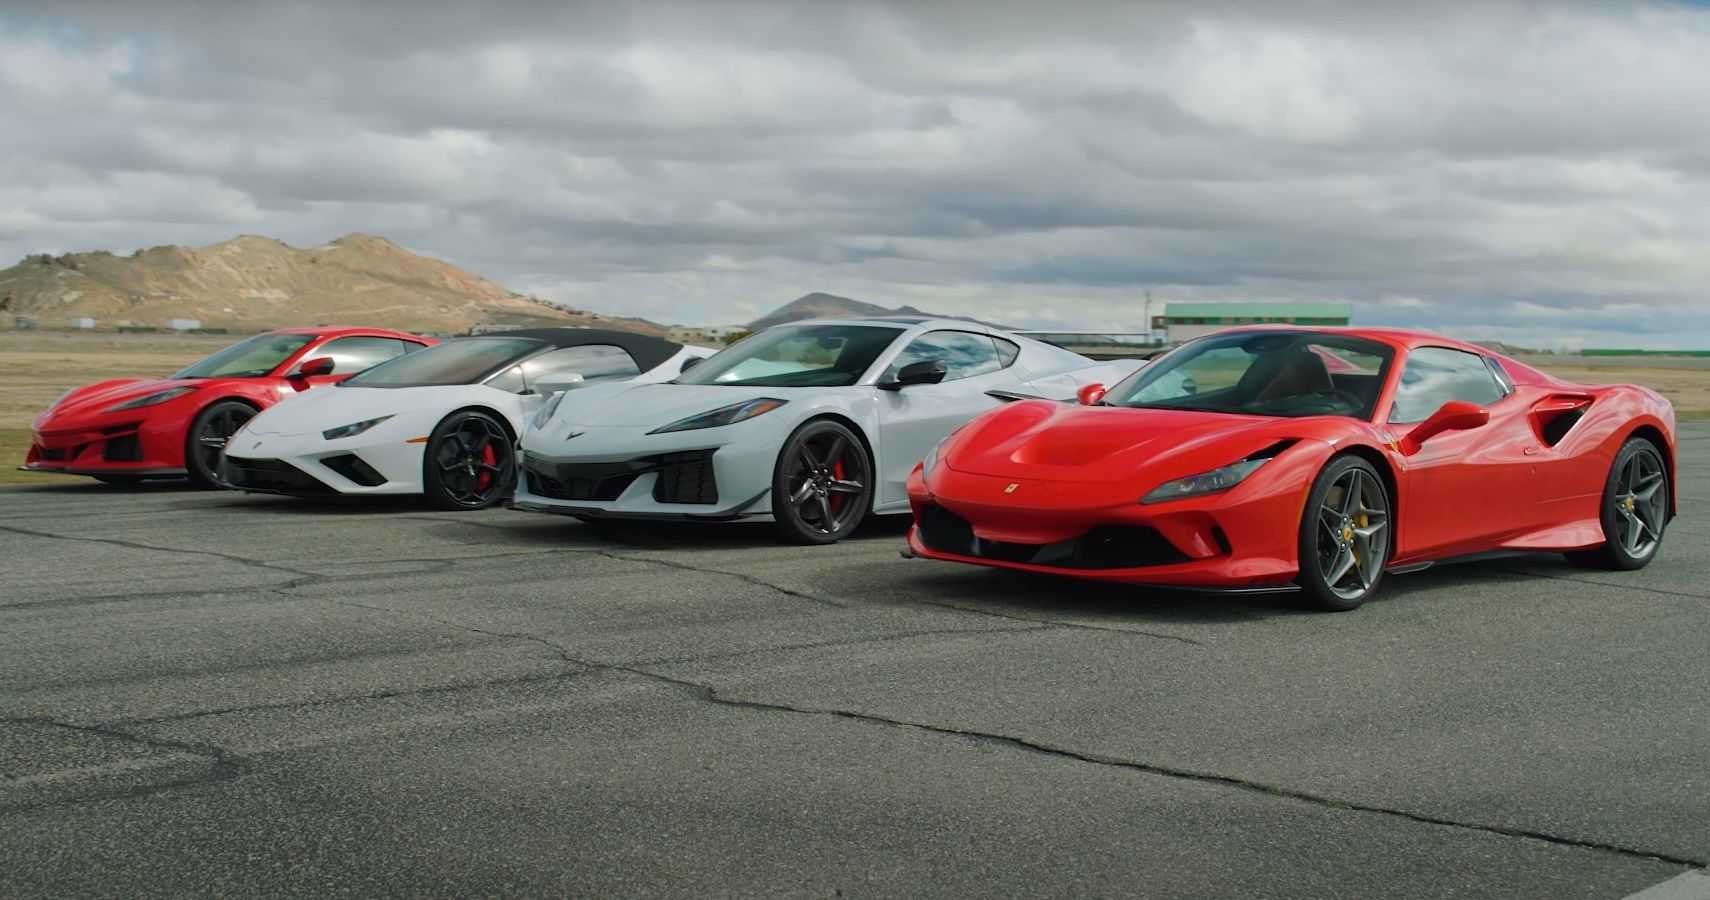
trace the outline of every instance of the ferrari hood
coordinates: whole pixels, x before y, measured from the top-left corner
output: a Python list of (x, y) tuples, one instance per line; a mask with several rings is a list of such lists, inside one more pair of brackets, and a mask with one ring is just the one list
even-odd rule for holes
[(397, 388), (371, 388), (326, 386), (295, 394), (256, 415), (245, 428), (248, 433), (290, 435), (312, 433), (373, 418), (447, 406), (442, 389), (435, 387)]
[(1283, 440), (1299, 436), (1298, 420), (1177, 410), (1090, 407), (1033, 400), (1000, 408), (975, 421), (957, 436), (940, 461), (953, 469), (973, 474), (1067, 482), (1119, 483), (1131, 476), (1141, 481), (1180, 477), (1226, 465)]
[(765, 397), (789, 400), (808, 391), (824, 392), (835, 388), (731, 387), (712, 385), (688, 385), (664, 383), (626, 385), (621, 389), (594, 396), (578, 397), (575, 391), (567, 395), (555, 416), (556, 420), (584, 427), (640, 427), (653, 428), (726, 406)]
[[(175, 387), (196, 386), (198, 381), (194, 379), (120, 379), (85, 386), (74, 390), (49, 411), (41, 421), (58, 420), (99, 414), (112, 406)], [(136, 411), (140, 415), (148, 413), (146, 408)]]

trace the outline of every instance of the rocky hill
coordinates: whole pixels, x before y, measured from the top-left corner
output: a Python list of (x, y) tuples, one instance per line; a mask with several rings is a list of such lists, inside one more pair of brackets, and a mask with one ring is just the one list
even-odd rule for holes
[(0, 273), (0, 313), (35, 316), (43, 327), (63, 327), (74, 317), (94, 317), (99, 327), (126, 325), (161, 326), (169, 319), (197, 319), (203, 326), (248, 330), (319, 324), (353, 324), (458, 334), (477, 324), (591, 326), (660, 334), (664, 328), (649, 322), (568, 309), (521, 295), (442, 261), (414, 254), (383, 238), (354, 233), (317, 247), (295, 248), (273, 238), (245, 235), (207, 247), (159, 246), (121, 257), (104, 251), (29, 257)]
[(760, 318), (748, 323), (747, 327), (751, 332), (775, 325), (812, 318), (833, 317), (881, 316), (929, 316), (964, 319), (977, 322), (964, 316), (952, 316), (926, 312), (910, 306), (890, 308), (816, 291), (799, 298)]

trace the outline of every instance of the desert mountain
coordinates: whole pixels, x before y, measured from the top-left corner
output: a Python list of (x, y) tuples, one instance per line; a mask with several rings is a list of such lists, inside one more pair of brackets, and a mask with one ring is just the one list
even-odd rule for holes
[(383, 238), (354, 233), (315, 248), (295, 248), (273, 238), (245, 235), (207, 247), (160, 246), (121, 257), (103, 251), (29, 257), (0, 273), (0, 311), (35, 316), (44, 327), (63, 327), (71, 317), (93, 317), (99, 325), (161, 325), (173, 318), (199, 319), (203, 326), (250, 330), (303, 325), (347, 324), (454, 333), (485, 323), (537, 326), (583, 325), (651, 333), (664, 331), (653, 323), (567, 309), (522, 295), (444, 262), (414, 254)]
[[(748, 323), (747, 327), (751, 332), (775, 325), (812, 318), (832, 317), (879, 316), (940, 316), (940, 314), (925, 312), (910, 306), (890, 308), (816, 291), (799, 298), (760, 318)], [(942, 315), (943, 318), (968, 318), (964, 316)]]

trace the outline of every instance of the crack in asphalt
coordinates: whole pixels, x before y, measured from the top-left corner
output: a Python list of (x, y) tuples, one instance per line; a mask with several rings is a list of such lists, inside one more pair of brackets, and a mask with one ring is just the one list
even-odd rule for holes
[(1126, 634), (1161, 639), (1198, 647), (1207, 647), (1206, 642), (1178, 635), (1139, 629), (1132, 629), (1014, 615), (930, 600), (909, 600), (912, 604), (930, 606), (979, 615), (1014, 621), (1033, 623), (1071, 629)]
[(989, 628), (949, 628), (927, 629), (848, 639), (777, 645), (746, 650), (673, 657), (641, 659), (637, 664), (660, 665), (723, 660), (782, 652), (839, 647), (847, 647), (912, 639), (917, 637), (951, 635), (1017, 634), (1054, 630), (1062, 626), (1043, 624), (1031, 627)]
[[(0, 800), (0, 808), (15, 810), (53, 808), (84, 803), (150, 796), (186, 787), (192, 787), (235, 779), (255, 772), (254, 761), (225, 747), (213, 744), (173, 740), (129, 732), (111, 726), (68, 722), (42, 716), (0, 717), (0, 723), (60, 729), (136, 744), (156, 750), (182, 754), (206, 760), (211, 764), (208, 772), (158, 783), (137, 785), (119, 790), (98, 791), (87, 795), (54, 798), (35, 802)], [(16, 783), (19, 779), (7, 776), (7, 782)]]
[(849, 609), (850, 604), (781, 586), (752, 575), (673, 561), (621, 554), (610, 550), (600, 549), (593, 551), (601, 556), (615, 560), (645, 563), (681, 570), (730, 577), (792, 597), (839, 609)]
[(1532, 571), (1517, 569), (1502, 569), (1506, 571), (1528, 577), (1537, 577), (1622, 590), (1629, 590), (1660, 595), (1700, 600), (1710, 600), (1710, 595), (1698, 594), (1640, 585), (1616, 584), (1586, 578), (1563, 575), (1540, 571)]
[(303, 577), (319, 577), (316, 573), (230, 554), (209, 550), (180, 548), (152, 545), (118, 539), (61, 534), (0, 524), (0, 530), (30, 536), (59, 540), (105, 544), (131, 549), (201, 556), (285, 573)]

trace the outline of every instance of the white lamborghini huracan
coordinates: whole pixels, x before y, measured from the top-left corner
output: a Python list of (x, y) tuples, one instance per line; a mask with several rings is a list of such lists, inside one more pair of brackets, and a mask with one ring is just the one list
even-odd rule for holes
[(555, 394), (578, 389), (598, 393), (602, 383), (663, 381), (677, 376), (687, 362), (711, 355), (714, 351), (630, 333), (578, 328), (541, 328), (454, 339), (393, 359), (329, 388), (301, 393), (256, 415), (227, 441), (221, 473), (228, 486), (245, 491), (307, 496), (342, 494), (423, 494), (443, 509), (481, 509), (508, 496), (516, 476), (514, 446), (526, 423)]
[(1138, 359), (1101, 363), (1041, 342), (965, 321), (901, 316), (814, 320), (775, 327), (739, 341), (666, 383), (623, 385), (596, 396), (562, 395), (546, 406), (522, 439), (522, 474), (515, 496), (515, 508), (580, 517), (774, 521), (782, 537), (801, 543), (830, 543), (850, 533), (869, 514), (907, 513), (906, 479), (917, 461), (956, 428), (1002, 402), (1023, 397), (1071, 399), (1083, 385), (1117, 382), (1143, 364)]

